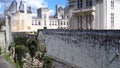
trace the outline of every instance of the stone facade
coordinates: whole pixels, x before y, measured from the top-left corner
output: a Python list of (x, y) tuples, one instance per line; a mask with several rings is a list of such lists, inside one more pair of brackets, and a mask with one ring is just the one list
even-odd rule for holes
[(20, 0), (20, 5), (17, 4), (16, 0), (13, 0), (13, 1), (10, 6), (8, 10), (8, 11), (11, 15), (11, 28), (12, 32), (35, 32), (33, 31), (37, 32), (38, 29), (68, 29), (68, 24), (69, 26), (68, 22), (68, 18), (66, 16), (64, 8), (61, 6), (57, 6), (56, 9), (56, 14), (52, 16), (49, 16), (49, 9), (47, 8), (42, 8), (42, 7), (38, 9), (37, 10), (37, 17), (32, 17), (32, 13), (31, 8), (30, 6), (27, 6), (27, 1), (22, 0), (21, 2)]
[(91, 29), (120, 29), (119, 18), (120, 20), (120, 7), (119, 9), (120, 5), (120, 0), (68, 0), (69, 8), (70, 15), (69, 13), (70, 20), (69, 23), (70, 21), (70, 29), (86, 29), (84, 30)]
[[(58, 58), (59, 60), (63, 60), (63, 64), (64, 62), (64, 61), (72, 65), (73, 67), (74, 68), (120, 68), (120, 60), (119, 62), (120, 56), (120, 31), (116, 31), (96, 30), (91, 31), (87, 30), (88, 31), (82, 30), (81, 31), (75, 30), (39, 30), (38, 36), (38, 40), (41, 41), (45, 45), (46, 49), (48, 55), (55, 57), (55, 59)], [(57, 67), (55, 68), (60, 68), (58, 67)]]

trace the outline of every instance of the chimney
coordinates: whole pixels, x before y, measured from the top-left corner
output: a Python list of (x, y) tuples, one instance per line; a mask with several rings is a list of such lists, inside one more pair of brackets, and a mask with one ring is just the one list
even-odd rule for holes
[(26, 0), (24, 0), (23, 4), (24, 6), (24, 13), (27, 13), (27, 4)]
[(24, 11), (23, 1), (20, 1), (19, 9), (20, 11)]
[(19, 11), (19, 5), (17, 3), (17, 11)]
[(58, 5), (56, 5), (56, 15), (58, 12)]
[(31, 6), (29, 6), (29, 11), (31, 11)]

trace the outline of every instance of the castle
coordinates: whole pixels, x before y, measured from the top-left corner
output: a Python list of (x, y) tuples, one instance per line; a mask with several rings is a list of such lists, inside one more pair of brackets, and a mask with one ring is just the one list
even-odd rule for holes
[(111, 30), (112, 29), (120, 29), (120, 22), (119, 24), (120, 18), (120, 0), (68, 0), (69, 8), (71, 13), (70, 15), (70, 19), (71, 17), (69, 24), (70, 22), (70, 29), (78, 29), (82, 30), (81, 29), (85, 30), (89, 29), (87, 30), (94, 29), (92, 30), (99, 29), (97, 30), (101, 29), (99, 30), (103, 29), (101, 30), (107, 29)]
[(31, 6), (27, 6), (27, 1), (23, 0), (21, 0), (19, 6), (16, 0), (13, 0), (8, 10), (8, 11), (11, 15), (11, 31), (14, 32), (28, 32), (37, 31), (39, 29), (67, 29), (69, 28), (68, 24), (69, 26), (67, 15), (66, 13), (68, 12), (64, 11), (68, 9), (66, 8), (61, 7), (63, 6), (56, 5), (56, 12), (54, 16), (49, 16), (49, 9), (47, 8), (41, 8), (37, 9), (37, 18), (33, 17), (32, 16)]
[(18, 5), (16, 1), (17, 0), (14, 0), (9, 8), (10, 13), (12, 14), (11, 17), (11, 21), (12, 31), (15, 32), (24, 32), (37, 31), (39, 29), (71, 29), (88, 30), (92, 30), (90, 29), (97, 30), (95, 29), (102, 30), (106, 29), (111, 30), (116, 29), (120, 29), (120, 22), (119, 24), (120, 16), (120, 10), (119, 5), (120, 7), (120, 1), (118, 0), (68, 0), (68, 5), (64, 8), (61, 6), (57, 5), (56, 8), (56, 12), (54, 16), (49, 16), (49, 9), (47, 8), (41, 8), (37, 9), (37, 18), (33, 18), (32, 15), (31, 8), (29, 5), (27, 8), (27, 2), (23, 0), (21, 1), (19, 7)]

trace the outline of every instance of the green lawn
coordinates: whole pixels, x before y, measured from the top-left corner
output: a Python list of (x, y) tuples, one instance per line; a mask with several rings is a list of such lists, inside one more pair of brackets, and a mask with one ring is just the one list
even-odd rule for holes
[(15, 68), (20, 68), (20, 65), (18, 63), (14, 63), (9, 56), (10, 55), (4, 54), (3, 55), (3, 56), (6, 60), (7, 61), (13, 65), (17, 67)]

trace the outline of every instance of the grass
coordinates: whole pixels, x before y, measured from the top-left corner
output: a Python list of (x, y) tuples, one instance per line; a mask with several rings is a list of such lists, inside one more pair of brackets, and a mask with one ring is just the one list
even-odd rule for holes
[(4, 54), (3, 55), (3, 56), (6, 60), (7, 61), (11, 64), (15, 66), (17, 67), (15, 68), (20, 68), (20, 65), (18, 63), (14, 63), (9, 56), (10, 55)]

